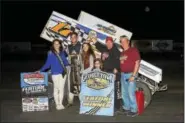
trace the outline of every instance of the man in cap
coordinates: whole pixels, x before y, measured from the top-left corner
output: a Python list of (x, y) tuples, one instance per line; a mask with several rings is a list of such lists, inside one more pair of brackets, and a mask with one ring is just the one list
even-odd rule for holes
[(137, 115), (137, 105), (135, 92), (136, 90), (136, 78), (138, 73), (140, 62), (140, 56), (139, 52), (136, 48), (130, 47), (130, 42), (127, 36), (124, 35), (120, 37), (120, 42), (123, 49), (123, 51), (121, 54), (120, 59), (121, 77), (121, 82), (122, 94), (123, 104), (122, 109), (123, 109), (122, 113), (127, 114), (125, 115), (129, 116), (133, 117)]

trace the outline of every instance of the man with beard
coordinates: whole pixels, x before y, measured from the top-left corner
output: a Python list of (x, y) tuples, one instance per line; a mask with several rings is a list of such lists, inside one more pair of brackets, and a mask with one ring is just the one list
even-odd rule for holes
[(120, 56), (120, 52), (114, 43), (112, 37), (107, 37), (106, 40), (106, 46), (102, 45), (102, 44), (95, 40), (93, 40), (94, 45), (95, 43), (96, 49), (98, 49), (101, 53), (101, 58), (103, 65), (103, 71), (110, 73), (112, 73), (116, 75), (115, 86), (115, 112), (117, 113), (118, 110), (120, 110), (120, 105), (121, 99), (120, 101), (118, 94), (119, 96), (120, 90), (120, 59), (119, 61)]
[(76, 32), (72, 32), (70, 35), (71, 44), (69, 45), (68, 46), (68, 54), (70, 55), (68, 55), (71, 66), (71, 68), (72, 69), (68, 70), (68, 89), (69, 93), (68, 98), (68, 103), (67, 107), (71, 106), (73, 104), (74, 96), (75, 94), (79, 94), (80, 90), (80, 69), (79, 56), (81, 48), (81, 45), (79, 41), (78, 43), (78, 34)]

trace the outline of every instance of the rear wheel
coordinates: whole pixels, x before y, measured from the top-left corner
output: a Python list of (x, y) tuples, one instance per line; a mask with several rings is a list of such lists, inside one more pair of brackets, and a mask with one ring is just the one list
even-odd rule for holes
[(142, 89), (144, 93), (144, 108), (146, 108), (151, 102), (152, 98), (152, 94), (150, 89), (147, 84), (144, 83), (139, 81), (138, 83), (137, 81), (136, 87), (137, 85), (137, 89), (142, 88)]

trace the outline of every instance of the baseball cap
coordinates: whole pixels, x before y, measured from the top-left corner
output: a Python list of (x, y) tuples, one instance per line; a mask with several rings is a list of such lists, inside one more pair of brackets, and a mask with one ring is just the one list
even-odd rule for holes
[(108, 41), (112, 41), (113, 43), (113, 38), (111, 37), (107, 37), (106, 39), (106, 43)]

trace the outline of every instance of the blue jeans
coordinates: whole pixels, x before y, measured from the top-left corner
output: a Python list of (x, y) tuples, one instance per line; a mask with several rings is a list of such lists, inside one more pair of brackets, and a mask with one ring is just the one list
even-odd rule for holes
[(136, 90), (136, 84), (135, 80), (134, 82), (130, 82), (127, 80), (131, 77), (132, 73), (121, 73), (121, 90), (123, 102), (123, 109), (126, 110), (131, 110), (131, 112), (137, 112), (137, 105), (135, 92)]

